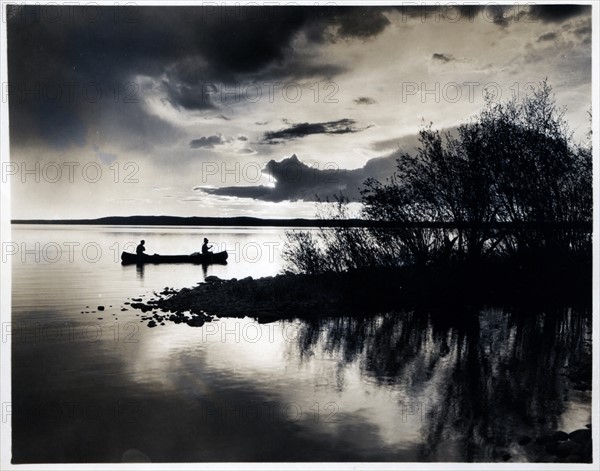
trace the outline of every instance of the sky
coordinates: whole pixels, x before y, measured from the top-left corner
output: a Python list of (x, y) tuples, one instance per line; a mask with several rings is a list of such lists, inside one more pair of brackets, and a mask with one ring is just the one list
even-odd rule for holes
[(472, 118), (482, 108), (485, 91), (502, 101), (526, 96), (545, 78), (553, 88), (558, 105), (567, 107), (566, 118), (576, 141), (584, 140), (590, 125), (591, 91), (591, 6), (563, 5), (351, 7), (131, 6), (126, 7), (6, 6), (2, 14), (7, 26), (8, 80), (1, 93), (9, 103), (10, 162), (2, 163), (2, 182), (11, 181), (11, 218), (77, 219), (116, 215), (251, 216), (266, 218), (313, 217), (317, 201), (343, 193), (358, 202), (360, 185), (367, 177), (383, 180), (393, 172), (399, 152), (414, 152), (419, 128), (430, 121), (436, 129), (452, 129)]

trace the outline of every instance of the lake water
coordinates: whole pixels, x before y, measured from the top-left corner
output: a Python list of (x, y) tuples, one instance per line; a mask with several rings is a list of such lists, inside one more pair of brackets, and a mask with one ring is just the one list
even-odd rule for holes
[[(468, 312), (396, 312), (357, 317), (321, 318), (259, 324), (251, 319), (219, 319), (200, 328), (170, 323), (150, 329), (126, 303), (139, 296), (146, 300), (166, 287), (191, 287), (211, 274), (224, 278), (275, 275), (283, 270), (281, 256), (284, 228), (235, 228), (60, 226), (13, 226), (12, 243), (2, 255), (12, 260), (12, 463), (153, 461), (160, 462), (279, 461), (534, 461), (533, 449), (516, 444), (521, 435), (537, 436), (556, 429), (571, 431), (590, 422), (590, 392), (573, 390), (565, 373), (576, 367), (591, 345), (591, 315), (587, 307), (468, 308)], [(120, 251), (133, 251), (140, 239), (146, 239), (147, 253), (189, 253), (200, 250), (203, 236), (231, 253), (227, 266), (168, 265), (120, 266)]]

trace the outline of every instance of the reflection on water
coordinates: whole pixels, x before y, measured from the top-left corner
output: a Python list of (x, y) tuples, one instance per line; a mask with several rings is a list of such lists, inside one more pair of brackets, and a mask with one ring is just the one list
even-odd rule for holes
[[(590, 421), (590, 394), (573, 390), (565, 374), (577, 366), (590, 351), (591, 316), (588, 309), (531, 307), (519, 309), (490, 308), (439, 312), (410, 311), (365, 317), (320, 318), (259, 324), (251, 319), (221, 319), (198, 328), (169, 323), (150, 330), (125, 303), (166, 287), (192, 286), (210, 274), (225, 278), (273, 275), (282, 268), (278, 257), (257, 263), (255, 258), (230, 259), (227, 266), (163, 265), (121, 266), (108, 249), (96, 263), (65, 258), (57, 262), (13, 259), (12, 395), (13, 462), (116, 462), (127, 460), (176, 461), (467, 461), (536, 460), (530, 449), (515, 444), (519, 435), (535, 436), (558, 429), (573, 430)], [(275, 244), (283, 230), (275, 229), (106, 228), (60, 229), (30, 227), (13, 231), (16, 242), (95, 243), (104, 248), (144, 238), (160, 253), (186, 253), (203, 235), (232, 244)]]
[[(497, 461), (506, 453), (521, 454), (520, 458), (526, 458), (524, 449), (515, 445), (519, 436), (526, 435), (536, 437), (565, 426), (580, 428), (590, 418), (583, 413), (579, 423), (566, 424), (563, 415), (570, 407), (569, 401), (590, 400), (585, 394), (568, 394), (565, 373), (589, 357), (591, 337), (591, 312), (560, 308), (543, 311), (486, 309), (480, 312), (405, 312), (360, 319), (345, 317), (304, 322), (297, 344), (302, 358), (309, 359), (319, 351), (339, 358), (337, 383), (343, 384), (346, 365), (359, 362), (361, 374), (383, 386), (392, 384), (404, 390), (409, 403), (399, 404), (407, 413), (422, 415), (421, 442), (418, 447), (419, 461)], [(451, 319), (464, 319), (459, 324)]]

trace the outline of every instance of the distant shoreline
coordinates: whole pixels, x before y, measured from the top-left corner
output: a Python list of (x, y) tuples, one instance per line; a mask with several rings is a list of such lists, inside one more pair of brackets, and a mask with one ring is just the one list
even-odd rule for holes
[(10, 224), (71, 225), (144, 225), (167, 226), (247, 226), (266, 227), (270, 226), (285, 227), (336, 227), (340, 226), (351, 227), (365, 227), (371, 225), (369, 221), (356, 219), (342, 220), (328, 220), (297, 218), (289, 219), (266, 219), (251, 217), (189, 217), (167, 216), (114, 216), (94, 219), (64, 219), (56, 220), (34, 219), (13, 219)]
[[(413, 227), (462, 228), (473, 227), (474, 223), (462, 222), (436, 222), (422, 221), (408, 222), (372, 221), (361, 219), (308, 219), (304, 218), (282, 219), (265, 219), (253, 217), (189, 217), (167, 216), (112, 216), (94, 219), (59, 219), (55, 220), (37, 219), (12, 219), (10, 224), (19, 225), (31, 224), (46, 225), (119, 225), (164, 226), (236, 226), (271, 227), (380, 227), (400, 228)], [(592, 231), (592, 222), (539, 223), (535, 222), (505, 223), (497, 223), (477, 224), (478, 228), (488, 227), (493, 228), (527, 227), (532, 228), (551, 227)]]

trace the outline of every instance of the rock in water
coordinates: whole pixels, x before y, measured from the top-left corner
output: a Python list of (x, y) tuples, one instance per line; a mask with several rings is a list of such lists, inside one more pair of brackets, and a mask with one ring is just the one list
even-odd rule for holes
[(142, 312), (146, 312), (152, 310), (152, 307), (145, 305), (147, 304), (139, 303), (132, 303), (131, 306), (133, 308), (141, 310)]
[(187, 325), (191, 326), (192, 327), (200, 327), (204, 325), (204, 321), (202, 317), (198, 316), (196, 316), (186, 321)]

